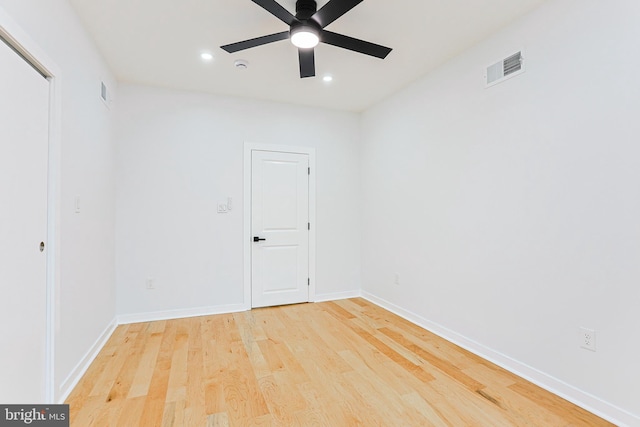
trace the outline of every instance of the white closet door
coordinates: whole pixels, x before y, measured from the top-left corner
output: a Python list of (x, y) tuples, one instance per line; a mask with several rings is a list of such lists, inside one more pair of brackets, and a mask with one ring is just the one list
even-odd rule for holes
[(46, 326), (46, 248), (41, 252), (41, 242), (46, 245), (47, 221), (47, 182), (49, 103), (49, 82), (0, 39), (0, 296), (0, 403), (44, 403)]

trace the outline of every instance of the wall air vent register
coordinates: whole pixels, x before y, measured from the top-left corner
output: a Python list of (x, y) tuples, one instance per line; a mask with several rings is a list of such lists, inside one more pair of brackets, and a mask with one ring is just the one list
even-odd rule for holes
[(524, 62), (522, 51), (520, 51), (498, 62), (487, 67), (485, 73), (485, 77), (486, 87), (490, 87), (494, 85), (502, 82), (510, 78), (517, 76), (525, 71)]

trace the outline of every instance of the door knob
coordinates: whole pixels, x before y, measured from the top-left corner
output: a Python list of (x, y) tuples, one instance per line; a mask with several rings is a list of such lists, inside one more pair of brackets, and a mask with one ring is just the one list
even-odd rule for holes
[(40, 253), (41, 252), (43, 252), (45, 248), (45, 246), (44, 242), (41, 242), (39, 246)]
[(267, 239), (263, 238), (260, 238), (256, 236), (254, 236), (253, 239), (254, 242), (264, 241)]

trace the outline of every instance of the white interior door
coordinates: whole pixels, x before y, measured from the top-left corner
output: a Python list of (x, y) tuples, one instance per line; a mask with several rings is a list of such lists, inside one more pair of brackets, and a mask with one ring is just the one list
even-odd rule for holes
[(309, 162), (309, 155), (277, 152), (252, 151), (252, 281), (252, 307), (260, 307), (307, 302), (309, 298)]
[(0, 38), (0, 291), (0, 339), (2, 348), (0, 352), (0, 403), (44, 403), (45, 395), (46, 295), (46, 255), (40, 249), (41, 242), (45, 243), (47, 228), (47, 176), (49, 105), (49, 82), (12, 50)]

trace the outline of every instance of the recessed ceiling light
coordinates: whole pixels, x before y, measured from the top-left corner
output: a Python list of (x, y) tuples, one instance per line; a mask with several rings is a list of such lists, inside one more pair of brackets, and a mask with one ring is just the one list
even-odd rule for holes
[(212, 54), (207, 52), (202, 52), (200, 56), (203, 61), (211, 61), (213, 60), (213, 56)]
[(327, 75), (323, 77), (323, 81), (328, 83), (332, 81), (333, 79), (333, 77), (329, 75)]

